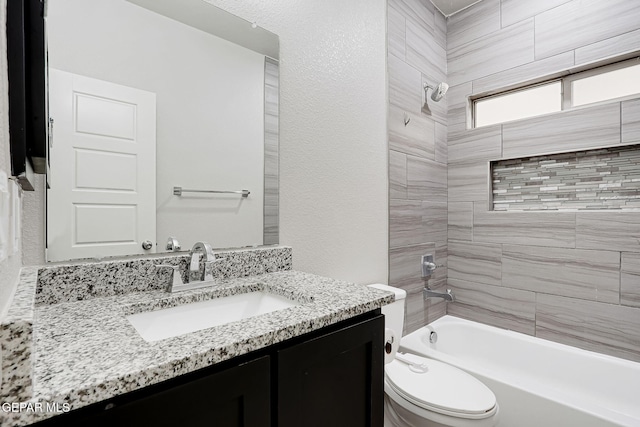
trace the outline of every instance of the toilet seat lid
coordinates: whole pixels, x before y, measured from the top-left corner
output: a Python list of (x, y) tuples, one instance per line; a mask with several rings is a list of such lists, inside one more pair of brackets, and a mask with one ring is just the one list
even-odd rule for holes
[(484, 384), (469, 374), (457, 368), (435, 360), (414, 355), (410, 355), (411, 359), (416, 361), (416, 364), (425, 364), (428, 372), (421, 373), (411, 370), (408, 364), (395, 360), (385, 366), (385, 375), (388, 383), (396, 393), (410, 402), (422, 408), (447, 415), (452, 415), (464, 418), (482, 418), (482, 415), (490, 416), (496, 406), (496, 398), (493, 392)]

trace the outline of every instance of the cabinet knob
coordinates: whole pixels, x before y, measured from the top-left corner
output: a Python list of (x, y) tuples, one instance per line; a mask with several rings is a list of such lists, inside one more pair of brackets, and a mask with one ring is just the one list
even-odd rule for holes
[(150, 240), (144, 240), (146, 241), (142, 242), (142, 248), (145, 250), (150, 250), (152, 248), (153, 244)]

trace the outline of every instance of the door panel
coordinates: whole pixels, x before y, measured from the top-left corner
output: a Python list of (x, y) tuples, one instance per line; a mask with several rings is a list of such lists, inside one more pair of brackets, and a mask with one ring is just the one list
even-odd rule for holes
[[(74, 229), (75, 233), (74, 243), (76, 246), (84, 244), (106, 244), (125, 243), (136, 244), (137, 226), (136, 219), (137, 209), (135, 205), (87, 205), (75, 204), (74, 221), (75, 225)], [(102, 227), (96, 227), (95, 224), (102, 224)]]
[(84, 94), (75, 94), (75, 102), (77, 115), (76, 120), (76, 132), (92, 134), (100, 136), (125, 139), (135, 141), (136, 131), (136, 105), (131, 103), (121, 102), (106, 98), (91, 96)]
[[(76, 180), (75, 185), (77, 189), (110, 190), (136, 191), (137, 187), (137, 170), (138, 156), (134, 154), (120, 153), (114, 153), (94, 150), (76, 149), (75, 154)], [(110, 173), (113, 171), (118, 171), (118, 173)]]

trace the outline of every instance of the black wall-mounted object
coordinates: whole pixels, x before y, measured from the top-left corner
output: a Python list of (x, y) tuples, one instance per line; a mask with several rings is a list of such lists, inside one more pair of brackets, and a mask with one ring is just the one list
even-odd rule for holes
[(28, 176), (30, 171), (41, 174), (46, 173), (47, 156), (46, 61), (45, 41), (44, 0), (9, 0), (7, 4), (7, 49), (9, 92), (9, 122), (11, 165), (11, 174), (18, 179), (23, 189), (33, 190), (33, 179)]

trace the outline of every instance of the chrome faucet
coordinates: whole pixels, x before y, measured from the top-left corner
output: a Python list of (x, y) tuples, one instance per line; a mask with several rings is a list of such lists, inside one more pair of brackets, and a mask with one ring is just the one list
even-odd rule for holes
[(423, 295), (424, 299), (433, 298), (442, 298), (446, 301), (450, 301), (451, 302), (455, 301), (455, 297), (449, 288), (446, 293), (437, 292), (430, 289), (427, 281), (433, 274), (438, 266), (435, 263), (434, 256), (431, 254), (426, 254), (421, 257), (421, 262), (422, 278), (425, 282), (425, 287), (423, 290)]
[[(189, 269), (186, 284), (182, 279), (180, 271), (180, 266), (168, 265), (156, 265), (157, 270), (169, 269), (172, 273), (172, 282), (167, 291), (172, 292), (195, 289), (211, 286), (214, 284), (213, 270), (212, 266), (214, 262), (222, 260), (216, 258), (211, 246), (205, 242), (196, 242), (190, 252), (191, 256)], [(204, 262), (204, 278), (200, 271), (200, 262), (202, 258)]]
[(433, 298), (442, 298), (446, 301), (453, 302), (455, 301), (455, 297), (451, 289), (447, 289), (446, 293), (438, 292), (432, 290), (427, 287), (423, 288), (423, 293), (424, 299)]
[(212, 274), (207, 275), (207, 266), (211, 263), (215, 261), (215, 256), (213, 253), (211, 245), (205, 242), (196, 242), (191, 250), (191, 258), (189, 272), (189, 280), (190, 282), (203, 280), (200, 271), (200, 261), (202, 257), (205, 265), (204, 281), (213, 279)]

